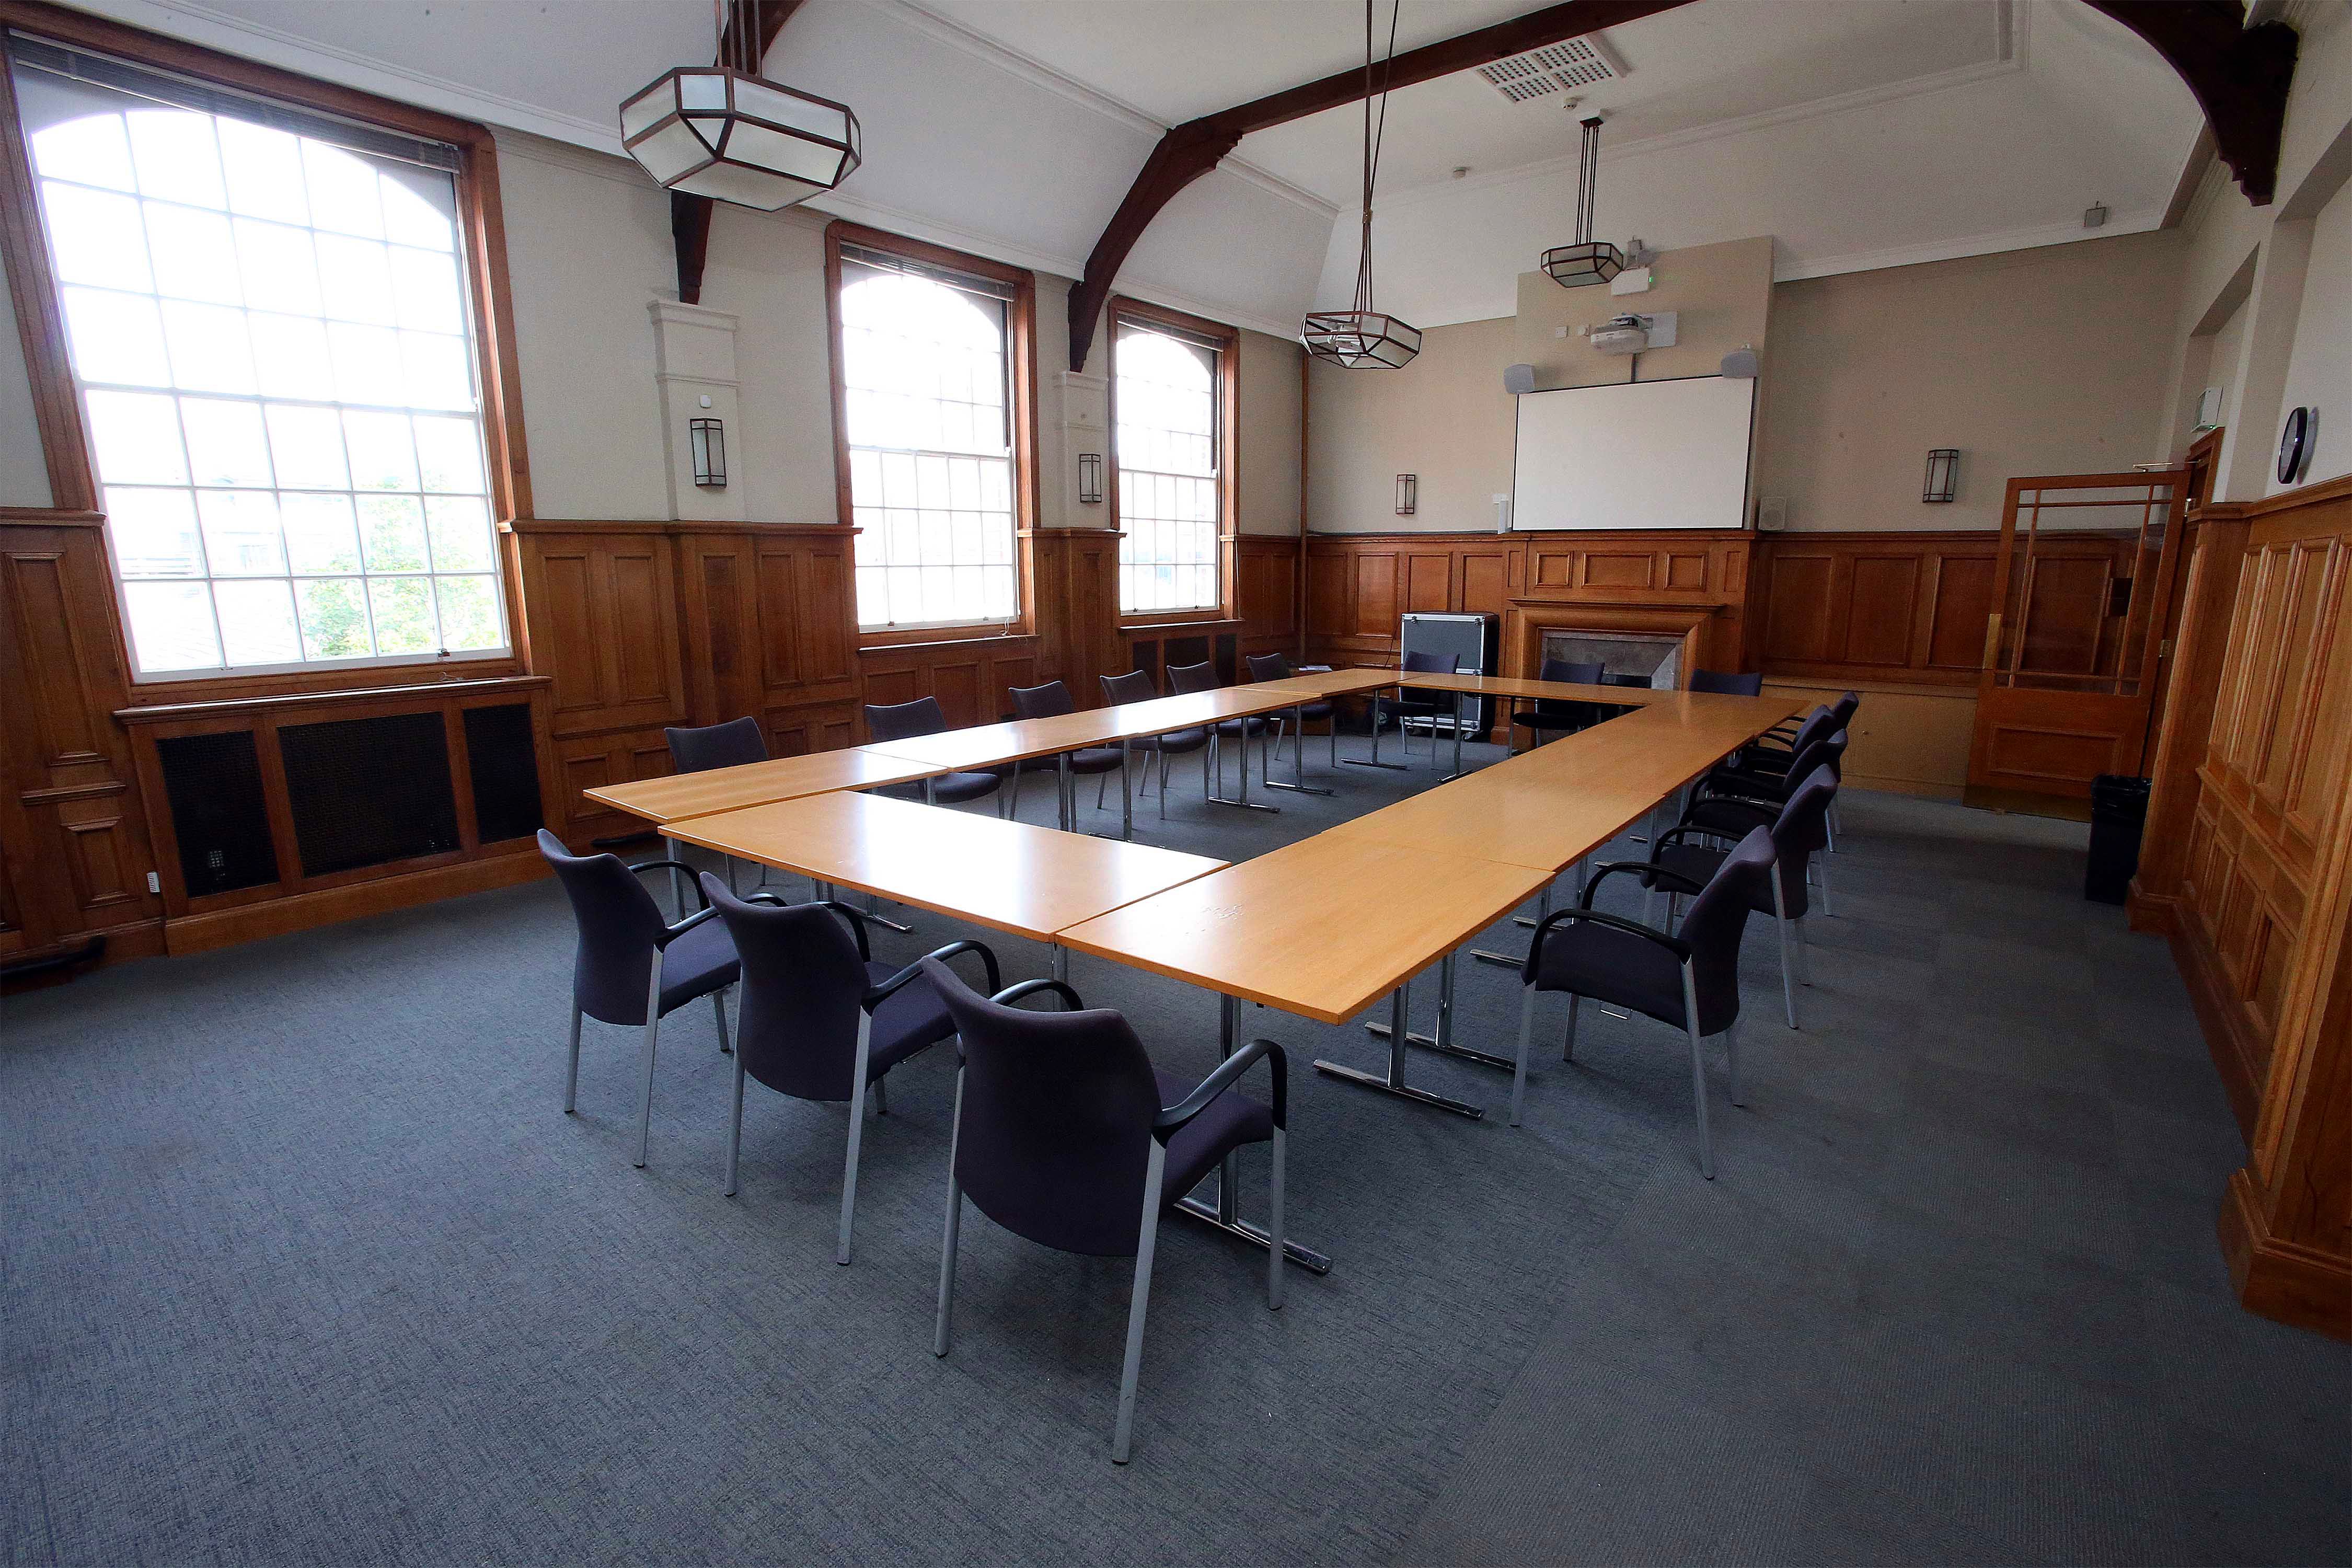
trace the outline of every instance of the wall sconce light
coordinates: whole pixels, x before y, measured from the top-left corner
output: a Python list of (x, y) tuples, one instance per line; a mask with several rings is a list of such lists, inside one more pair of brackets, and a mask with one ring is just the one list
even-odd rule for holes
[(1417, 508), (1417, 474), (1401, 474), (1396, 477), (1395, 511), (1397, 515), (1408, 516), (1415, 514)]
[(698, 488), (720, 489), (727, 485), (726, 460), (722, 421), (715, 418), (694, 418), (689, 423), (693, 481)]
[(1949, 503), (1956, 500), (1958, 461), (1960, 454), (1957, 448), (1935, 448), (1927, 453), (1922, 500), (1930, 503)]
[(1085, 504), (1100, 504), (1104, 500), (1103, 479), (1103, 455), (1098, 453), (1080, 453), (1077, 458), (1078, 472), (1078, 500)]

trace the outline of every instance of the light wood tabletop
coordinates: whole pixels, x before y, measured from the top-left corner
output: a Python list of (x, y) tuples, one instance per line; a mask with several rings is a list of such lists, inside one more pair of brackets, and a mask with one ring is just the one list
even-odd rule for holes
[(874, 743), (871, 749), (932, 764), (932, 769), (977, 769), (1093, 746), (1117, 746), (1119, 742), (1222, 721), (1232, 718), (1277, 712), (1313, 700), (1319, 693), (1295, 689), (1286, 681), (1223, 688), (1067, 713), (1043, 719), (1003, 722)]
[(584, 795), (616, 809), (657, 824), (842, 790), (855, 790), (918, 780), (943, 770), (929, 764), (867, 748), (851, 748), (586, 789)]
[(1637, 786), (1603, 784), (1565, 784), (1553, 778), (1500, 764), (1329, 828), (1325, 834), (1344, 839), (1427, 849), (1450, 857), (1483, 859), (1556, 872), (1579, 860), (1645, 816), (1660, 797)]
[(1549, 880), (1550, 871), (1325, 832), (1063, 929), (1055, 939), (1070, 948), (1329, 1024), (1343, 1023), (1533, 895)]
[(1317, 699), (1336, 695), (1344, 695), (1382, 689), (1394, 684), (1394, 672), (1369, 668), (1349, 668), (1331, 670), (1301, 672), (1274, 680), (1252, 682), (1241, 689), (1262, 691), (1283, 690), (1304, 693)]
[(662, 830), (677, 840), (1041, 941), (1051, 941), (1059, 930), (1224, 868), (1221, 860), (874, 795), (836, 792), (673, 823)]

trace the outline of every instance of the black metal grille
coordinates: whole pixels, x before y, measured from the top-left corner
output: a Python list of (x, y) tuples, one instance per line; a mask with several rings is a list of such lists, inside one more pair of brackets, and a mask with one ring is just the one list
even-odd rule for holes
[(240, 731), (159, 740), (157, 747), (176, 837), (184, 883), (191, 898), (278, 882), (279, 876), (253, 733)]
[(283, 727), (278, 734), (303, 873), (310, 878), (457, 849), (461, 846), (442, 713), (427, 711)]
[(530, 708), (526, 703), (466, 709), (464, 721), (478, 836), (484, 844), (530, 836), (544, 825)]

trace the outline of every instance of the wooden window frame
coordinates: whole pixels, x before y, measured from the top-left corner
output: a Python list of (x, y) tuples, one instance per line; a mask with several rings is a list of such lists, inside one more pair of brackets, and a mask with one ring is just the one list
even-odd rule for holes
[(1117, 406), (1118, 329), (1122, 322), (1174, 327), (1197, 335), (1218, 340), (1218, 483), (1217, 572), (1219, 604), (1193, 610), (1127, 612), (1122, 605), (1117, 621), (1121, 631), (1229, 622), (1236, 619), (1239, 494), (1237, 451), (1240, 331), (1236, 327), (1132, 298), (1114, 295), (1108, 304), (1107, 362), (1107, 419), (1109, 428), (1107, 499), (1113, 527), (1122, 529)]
[(1018, 600), (1014, 620), (933, 626), (857, 629), (858, 649), (1034, 636), (1037, 625), (1034, 538), (1040, 513), (1035, 279), (1032, 270), (836, 218), (825, 228), (825, 295), (838, 518), (840, 525), (856, 532), (843, 360), (843, 330), (840, 308), (843, 247), (846, 244), (888, 252), (921, 263), (1009, 284), (1016, 291), (1008, 310), (1008, 332), (1013, 359), (1008, 377), (1013, 406), (1009, 410), (1013, 455), (1014, 563)]
[[(466, 281), (472, 293), (475, 352), (482, 385), (481, 418), (493, 519), (501, 537), (499, 571), (510, 648), (505, 657), (452, 662), (436, 659), (241, 675), (234, 672), (132, 683), (131, 698), (136, 707), (418, 684), (421, 679), (488, 679), (528, 672), (529, 639), (511, 538), (511, 522), (530, 516), (532, 506), (495, 142), (489, 130), (478, 124), (35, 0), (0, 0), (0, 26), (228, 89), (453, 146), (460, 156), (456, 180)], [(97, 511), (101, 500), (82, 416), (26, 138), (9, 72), (0, 68), (0, 254), (12, 292), (55, 509)], [(119, 618), (113, 630), (126, 670), (134, 668)]]

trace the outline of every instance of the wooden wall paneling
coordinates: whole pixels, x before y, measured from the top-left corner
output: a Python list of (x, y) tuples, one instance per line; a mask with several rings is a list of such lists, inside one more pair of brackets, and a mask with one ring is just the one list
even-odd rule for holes
[(2192, 539), (2162, 723), (2149, 764), (2152, 790), (2140, 863), (2132, 891), (2128, 912), (2134, 928), (2163, 933), (2172, 930), (2185, 889), (2196, 880), (2200, 848), (2209, 845), (2210, 812), (2200, 812), (2200, 773), (2214, 729), (2244, 560), (2248, 521), (2235, 512), (2209, 511)]
[[(1998, 534), (1990, 531), (1930, 532), (1813, 533), (1765, 535), (1759, 543), (1756, 647), (1768, 675), (1974, 688), (1981, 668), (1988, 616), (1991, 611)], [(2103, 587), (2095, 597), (2096, 615), (2080, 615), (2061, 624), (2061, 635), (2096, 639), (2106, 603)], [(2058, 602), (2047, 584), (2040, 604), (2046, 622), (2055, 615)]]

